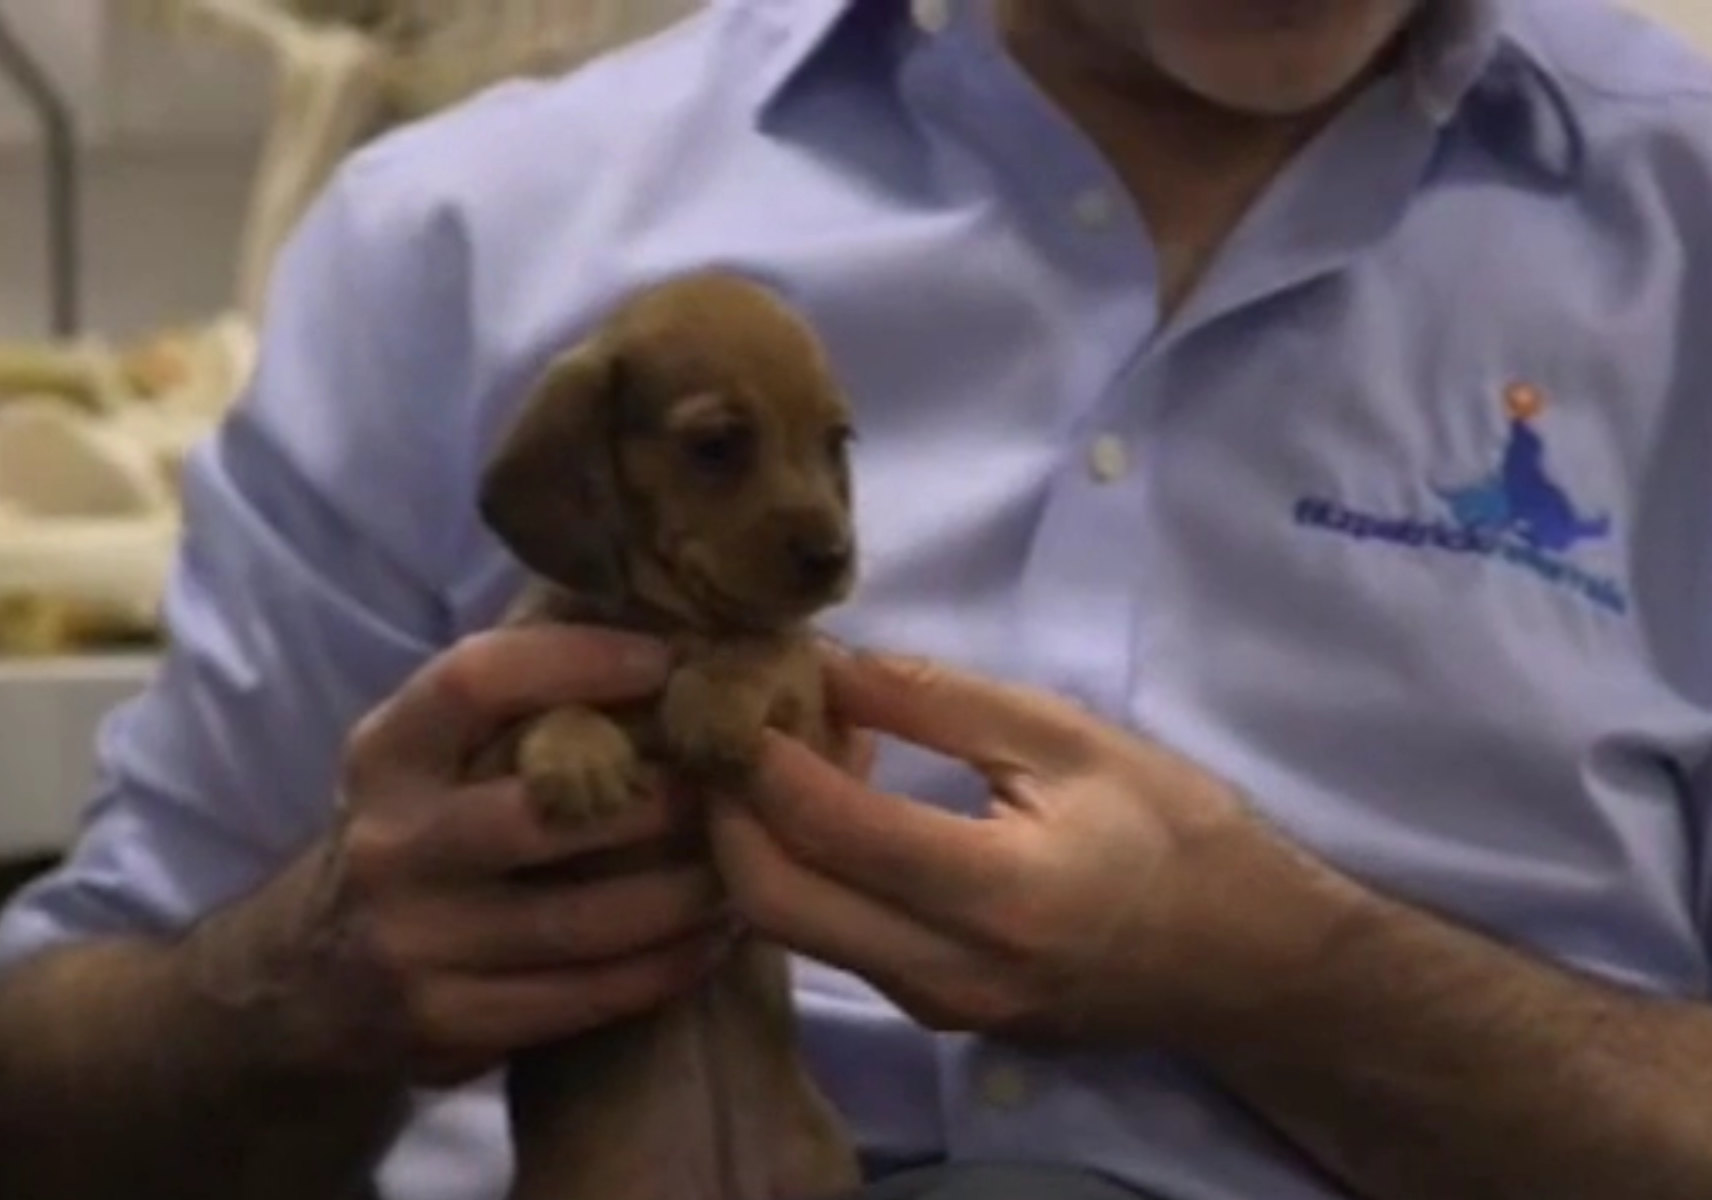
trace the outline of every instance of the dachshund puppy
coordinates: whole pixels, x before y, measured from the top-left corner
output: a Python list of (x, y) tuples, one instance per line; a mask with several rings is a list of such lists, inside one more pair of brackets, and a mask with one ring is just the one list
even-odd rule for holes
[[(736, 276), (709, 272), (677, 278), (625, 300), (593, 336), (554, 362), (487, 465), (479, 500), (482, 518), (533, 575), (508, 620), (584, 622), (661, 635), (675, 647), (678, 665), (656, 701), (604, 711), (574, 705), (545, 713), (504, 740), (478, 771), (519, 773), (545, 820), (587, 822), (617, 814), (665, 777), (689, 785), (740, 786), (770, 725), (832, 755), (838, 740), (826, 709), (809, 620), (852, 590), (856, 559), (847, 450), (852, 416), (811, 328), (770, 292)], [(516, 1161), (512, 1200), (811, 1200), (853, 1189), (859, 1181), (853, 1150), (798, 1057), (786, 957), (780, 949), (745, 935), (700, 992), (661, 1010), (518, 1056), (510, 1065), (507, 1091)]]

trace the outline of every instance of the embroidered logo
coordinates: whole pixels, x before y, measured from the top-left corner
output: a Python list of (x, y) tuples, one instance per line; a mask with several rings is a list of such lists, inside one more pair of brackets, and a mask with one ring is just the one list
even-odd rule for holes
[(1308, 497), (1297, 502), (1293, 518), (1298, 526), (1361, 540), (1381, 541), (1411, 548), (1485, 557), (1527, 570), (1551, 584), (1581, 595), (1585, 600), (1619, 615), (1628, 612), (1628, 599), (1620, 583), (1576, 564), (1572, 553), (1580, 544), (1608, 539), (1613, 529), (1609, 514), (1583, 512), (1549, 470), (1546, 439), (1539, 426), (1546, 407), (1544, 395), (1532, 385), (1516, 384), (1506, 390), (1507, 437), (1495, 468), (1452, 486), (1432, 486), (1443, 513), (1435, 517), (1399, 517), (1358, 511), (1326, 498)]

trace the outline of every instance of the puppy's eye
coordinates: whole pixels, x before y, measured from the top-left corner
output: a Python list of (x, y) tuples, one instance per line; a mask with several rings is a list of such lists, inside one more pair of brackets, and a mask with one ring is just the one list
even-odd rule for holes
[(755, 437), (753, 427), (735, 422), (697, 430), (686, 434), (683, 439), (683, 448), (686, 456), (696, 468), (709, 472), (729, 472), (738, 470), (747, 465), (754, 453)]

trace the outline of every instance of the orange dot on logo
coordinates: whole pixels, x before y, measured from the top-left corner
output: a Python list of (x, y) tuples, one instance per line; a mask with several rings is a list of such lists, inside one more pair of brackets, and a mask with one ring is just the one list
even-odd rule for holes
[(1507, 412), (1512, 419), (1519, 421), (1528, 421), (1538, 415), (1545, 406), (1545, 397), (1538, 388), (1528, 384), (1518, 383), (1509, 386), (1505, 392), (1505, 405)]

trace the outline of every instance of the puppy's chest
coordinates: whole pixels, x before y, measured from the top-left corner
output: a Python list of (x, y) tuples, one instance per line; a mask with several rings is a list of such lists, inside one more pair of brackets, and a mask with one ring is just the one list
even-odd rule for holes
[[(614, 611), (540, 580), (527, 583), (501, 620), (504, 625), (553, 624), (621, 628), (664, 639), (672, 649), (679, 671), (695, 671), (709, 675), (715, 695), (736, 704), (741, 697), (759, 697), (763, 722), (824, 752), (834, 741), (815, 653), (808, 630), (787, 630), (745, 646), (677, 628), (657, 614), (622, 606)], [(673, 745), (662, 695), (651, 695), (631, 701), (604, 702), (598, 707), (629, 736), (640, 757), (659, 767), (673, 764)]]
[[(725, 769), (754, 767), (763, 728), (775, 728), (825, 753), (834, 748), (835, 738), (811, 630), (805, 626), (724, 636), (688, 629), (668, 615), (631, 597), (615, 602), (599, 603), (536, 576), (527, 579), (499, 620), (502, 626), (560, 625), (621, 630), (665, 641), (674, 663), (661, 689), (629, 700), (606, 700), (587, 705), (617, 728), (651, 778), (664, 776), (692, 786), (730, 781)], [(520, 753), (532, 722), (525, 721), (488, 757), (487, 774), (519, 769)]]

